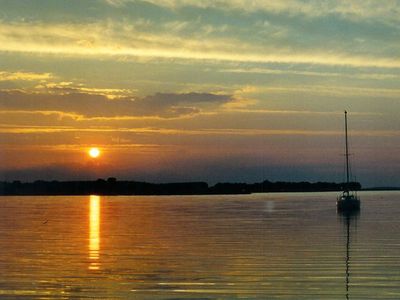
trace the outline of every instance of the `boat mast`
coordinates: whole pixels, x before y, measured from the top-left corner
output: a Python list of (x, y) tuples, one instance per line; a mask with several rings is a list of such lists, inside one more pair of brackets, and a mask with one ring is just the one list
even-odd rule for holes
[(345, 111), (345, 144), (346, 168), (346, 178), (347, 182), (346, 185), (345, 192), (349, 193), (349, 161), (348, 144), (348, 136), (347, 119), (347, 111)]

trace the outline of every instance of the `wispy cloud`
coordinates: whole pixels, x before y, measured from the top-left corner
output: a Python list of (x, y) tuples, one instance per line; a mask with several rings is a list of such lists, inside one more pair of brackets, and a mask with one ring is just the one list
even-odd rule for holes
[(348, 73), (340, 72), (342, 73), (334, 72), (330, 72), (304, 71), (288, 69), (281, 69), (259, 68), (235, 68), (233, 69), (220, 69), (219, 72), (224, 73), (252, 74), (257, 74), (280, 75), (296, 75), (300, 76), (321, 77), (353, 78), (366, 79), (384, 80), (391, 79), (400, 79), (400, 74), (388, 73), (374, 73), (370, 72), (366, 73)]
[[(235, 135), (240, 136), (319, 136), (342, 136), (344, 132), (340, 131), (327, 130), (321, 131), (321, 130), (275, 129), (232, 129), (228, 128), (222, 129), (209, 129), (189, 130), (181, 129), (159, 128), (106, 128), (102, 127), (96, 128), (72, 128), (64, 126), (27, 126), (23, 127), (1, 126), (0, 124), (0, 133), (11, 133), (26, 134), (49, 133), (78, 132), (85, 132), (118, 133), (129, 133), (129, 132), (137, 134), (149, 133), (163, 135), (179, 135), (202, 136), (206, 136), (210, 135), (215, 136), (231, 136)], [(400, 136), (400, 130), (353, 130), (349, 132), (353, 136), (390, 137)]]
[(400, 96), (400, 89), (394, 88), (374, 88), (355, 86), (318, 85), (304, 85), (269, 86), (246, 86), (236, 92), (240, 95), (245, 95), (260, 94), (262, 93), (271, 95), (276, 94), (299, 94), (322, 95), (326, 95), (340, 97), (347, 97), (345, 98), (362, 96), (371, 97), (376, 97), (398, 99)]
[[(213, 8), (225, 10), (244, 10), (248, 12), (263, 11), (279, 14), (302, 15), (310, 17), (319, 17), (334, 14), (340, 15), (344, 18), (359, 18), (357, 19), (374, 18), (380, 19), (383, 21), (397, 21), (400, 17), (400, 10), (398, 0), (391, 0), (385, 1), (384, 6), (381, 2), (372, 0), (329, 0), (323, 1), (313, 0), (309, 1), (291, 0), (272, 1), (256, 0), (249, 1), (247, 0), (204, 0), (200, 1), (194, 0), (144, 0), (158, 6), (168, 7), (172, 9), (178, 9), (184, 7)], [(136, 2), (138, 0), (104, 0), (109, 4), (119, 6), (129, 3)]]
[(125, 97), (133, 94), (137, 90), (133, 89), (124, 89), (108, 88), (104, 88), (88, 87), (83, 84), (70, 82), (62, 82), (46, 81), (48, 82), (43, 82), (35, 87), (34, 91), (37, 93), (48, 94), (63, 95), (75, 93), (93, 95), (99, 95), (107, 97), (109, 99), (115, 99)]
[(269, 46), (249, 43), (237, 38), (210, 38), (203, 40), (162, 32), (156, 34), (147, 32), (136, 31), (134, 27), (121, 23), (103, 24), (105, 23), (75, 25), (69, 24), (59, 24), (55, 25), (18, 23), (10, 24), (3, 23), (0, 27), (0, 51), (44, 54), (58, 54), (74, 56), (111, 57), (129, 57), (169, 59), (221, 61), (247, 63), (315, 64), (320, 65), (364, 67), (400, 68), (400, 61), (399, 57), (369, 55), (362, 55), (341, 50), (331, 51), (311, 48), (298, 51), (276, 45)]
[(39, 81), (48, 80), (52, 78), (54, 76), (50, 73), (44, 73), (24, 72), (20, 71), (16, 72), (0, 71), (0, 81)]

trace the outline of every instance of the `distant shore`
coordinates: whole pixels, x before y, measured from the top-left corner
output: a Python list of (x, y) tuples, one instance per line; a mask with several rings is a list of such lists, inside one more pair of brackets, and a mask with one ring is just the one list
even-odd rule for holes
[[(39, 180), (32, 182), (22, 182), (18, 181), (6, 182), (0, 182), (0, 195), (89, 195), (93, 194), (102, 195), (197, 195), (220, 194), (245, 194), (275, 192), (312, 192), (335, 191), (341, 191), (345, 188), (345, 183), (324, 182), (286, 182), (282, 181), (272, 182), (268, 180), (258, 183), (220, 183), (210, 186), (205, 182), (162, 183), (153, 183), (134, 181), (118, 181), (116, 178), (100, 179), (93, 181), (49, 181)], [(361, 184), (358, 182), (351, 182), (348, 187), (352, 190), (361, 190)]]

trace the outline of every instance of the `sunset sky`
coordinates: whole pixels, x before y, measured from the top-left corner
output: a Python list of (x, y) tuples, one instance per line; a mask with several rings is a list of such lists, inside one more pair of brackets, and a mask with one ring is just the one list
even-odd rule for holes
[[(342, 181), (344, 177), (343, 110), (349, 110), (350, 139), (353, 167), (356, 178), (365, 186), (400, 185), (400, 0), (307, 1), (223, 0), (0, 0), (0, 180), (45, 180), (90, 179), (113, 177), (132, 180), (160, 182), (183, 181), (226, 181), (257, 182), (264, 180), (313, 181)], [(86, 151), (92, 147), (98, 147), (102, 153), (96, 158), (91, 158)]]

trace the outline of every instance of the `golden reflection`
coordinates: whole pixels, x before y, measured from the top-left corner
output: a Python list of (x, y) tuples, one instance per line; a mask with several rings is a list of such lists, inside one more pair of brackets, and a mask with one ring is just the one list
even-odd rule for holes
[(90, 196), (89, 215), (90, 220), (89, 225), (89, 257), (90, 261), (89, 270), (98, 270), (100, 267), (99, 259), (100, 255), (100, 196), (92, 195)]

